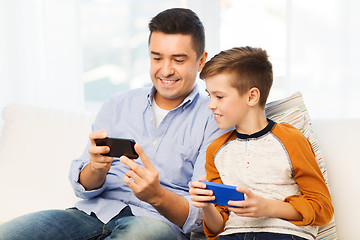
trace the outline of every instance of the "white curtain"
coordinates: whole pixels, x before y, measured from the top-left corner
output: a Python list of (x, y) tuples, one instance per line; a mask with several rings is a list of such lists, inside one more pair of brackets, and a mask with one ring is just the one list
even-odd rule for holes
[(83, 88), (81, 80), (81, 48), (79, 28), (78, 0), (63, 0), (59, 1), (43, 0), (0, 0), (0, 111), (6, 105), (13, 102), (28, 104), (43, 107), (52, 107), (62, 109), (75, 110), (83, 108)]
[(360, 18), (360, 1), (356, 0), (307, 0), (299, 1), (294, 0), (288, 1), (287, 18), (287, 35), (288, 41), (287, 54), (287, 70), (286, 89), (289, 93), (299, 90), (303, 93), (306, 104), (312, 117), (321, 118), (360, 118), (360, 110), (359, 106), (360, 98)]
[[(358, 104), (360, 100), (360, 46), (360, 0), (262, 0), (220, 0), (222, 8), (221, 14), (220, 41), (221, 50), (237, 46), (255, 46), (265, 48), (268, 52), (273, 65), (274, 73), (274, 84), (269, 97), (269, 101), (288, 96), (297, 91), (301, 91), (308, 109), (312, 118), (360, 118), (360, 112)], [(208, 42), (213, 40), (208, 38)]]

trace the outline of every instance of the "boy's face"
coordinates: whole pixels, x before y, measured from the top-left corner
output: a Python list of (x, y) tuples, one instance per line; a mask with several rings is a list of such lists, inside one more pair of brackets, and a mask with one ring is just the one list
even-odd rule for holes
[(244, 122), (248, 112), (249, 108), (248, 103), (247, 105), (248, 99), (247, 94), (240, 95), (237, 89), (231, 86), (231, 80), (232, 76), (227, 73), (220, 74), (209, 77), (206, 78), (206, 91), (209, 93), (210, 99), (208, 107), (215, 114), (214, 118), (217, 123), (219, 128), (226, 129), (233, 126), (237, 126)]
[(197, 74), (201, 70), (205, 63), (207, 55), (206, 51), (198, 60), (193, 45), (191, 35), (175, 34), (167, 34), (160, 32), (153, 32), (149, 41), (150, 63), (150, 72), (152, 81), (157, 91), (155, 97), (156, 102), (162, 109), (172, 109), (180, 104), (194, 88)]

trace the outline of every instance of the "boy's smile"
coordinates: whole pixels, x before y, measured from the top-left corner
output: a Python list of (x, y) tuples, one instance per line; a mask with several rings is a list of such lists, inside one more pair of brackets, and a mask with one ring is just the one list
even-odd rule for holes
[(221, 115), (219, 114), (214, 113), (214, 117), (215, 121), (218, 121), (221, 117)]

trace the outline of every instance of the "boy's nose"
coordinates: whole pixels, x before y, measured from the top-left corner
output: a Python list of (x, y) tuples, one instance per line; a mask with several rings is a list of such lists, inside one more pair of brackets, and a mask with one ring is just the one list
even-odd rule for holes
[(211, 97), (209, 101), (208, 107), (210, 110), (214, 110), (216, 108), (213, 102), (212, 100), (211, 102)]

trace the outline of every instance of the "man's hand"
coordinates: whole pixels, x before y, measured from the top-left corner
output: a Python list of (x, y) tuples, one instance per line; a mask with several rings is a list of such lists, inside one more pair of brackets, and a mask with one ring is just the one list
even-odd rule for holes
[(111, 157), (100, 155), (103, 154), (108, 153), (111, 149), (107, 146), (96, 146), (95, 139), (102, 139), (107, 137), (107, 133), (103, 130), (101, 130), (94, 132), (90, 133), (89, 137), (91, 141), (91, 145), (88, 151), (90, 155), (90, 158), (89, 158), (92, 171), (93, 171), (99, 174), (105, 174), (105, 176), (110, 169), (113, 158)]
[(123, 181), (130, 187), (137, 198), (150, 204), (169, 220), (180, 227), (184, 224), (187, 218), (189, 210), (188, 202), (186, 198), (172, 192), (160, 185), (159, 177), (159, 173), (144, 152), (142, 148), (139, 144), (135, 144), (135, 149), (144, 165), (144, 167), (141, 166), (134, 161), (123, 155), (119, 160), (130, 168), (126, 173)]
[(79, 177), (79, 181), (83, 186), (86, 190), (92, 190), (100, 188), (103, 184), (105, 180), (107, 174), (110, 169), (113, 158), (101, 155), (109, 152), (110, 148), (107, 146), (96, 146), (95, 139), (107, 138), (107, 134), (104, 130), (100, 130), (95, 132), (90, 133), (89, 137), (91, 142), (91, 146), (90, 146), (88, 151), (90, 155), (89, 159), (90, 163), (82, 170)]
[(124, 178), (124, 182), (131, 188), (134, 193), (136, 197), (143, 201), (147, 202), (154, 206), (159, 206), (164, 199), (165, 190), (160, 184), (159, 177), (159, 173), (144, 152), (142, 148), (139, 144), (135, 144), (135, 149), (144, 165), (144, 167), (142, 167), (134, 161), (124, 156), (120, 157), (120, 162), (126, 165), (131, 169), (126, 172), (126, 176)]

